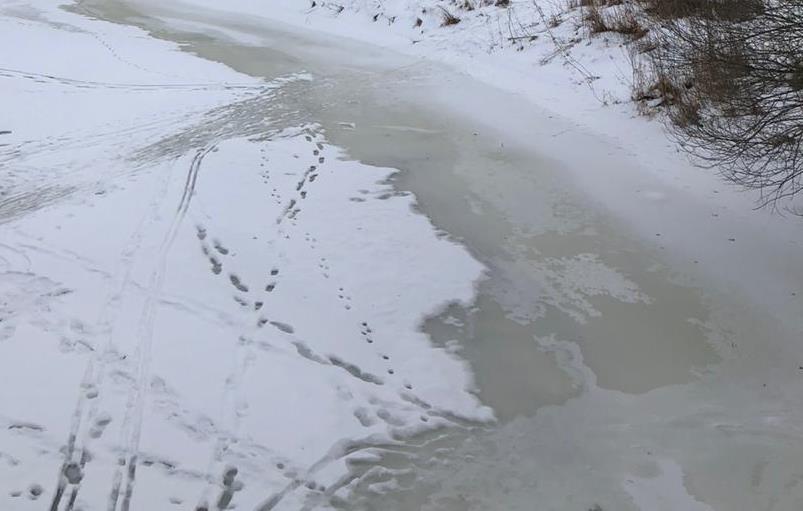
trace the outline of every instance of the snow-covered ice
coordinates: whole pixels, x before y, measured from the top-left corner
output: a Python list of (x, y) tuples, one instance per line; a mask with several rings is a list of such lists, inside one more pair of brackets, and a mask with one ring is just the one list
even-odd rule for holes
[(417, 327), (425, 315), (447, 301), (471, 302), (482, 268), (462, 247), (438, 235), (425, 217), (413, 211), (414, 197), (395, 192), (386, 181), (393, 171), (349, 161), (319, 127), (281, 117), (275, 94), (305, 76), (282, 76), (264, 83), (190, 56), (135, 29), (84, 19), (47, 5), (40, 10), (21, 4), (4, 6), (0, 46), (21, 48), (16, 55), (2, 54), (2, 121), (13, 133), (4, 136), (0, 300), (0, 371), (5, 389), (0, 394), (0, 509), (163, 509), (170, 503), (223, 509), (231, 502), (243, 508), (298, 509), (307, 498), (337, 498), (352, 458), (457, 420), (492, 421), (493, 413), (473, 396), (471, 376), (464, 362), (445, 349), (434, 347)]

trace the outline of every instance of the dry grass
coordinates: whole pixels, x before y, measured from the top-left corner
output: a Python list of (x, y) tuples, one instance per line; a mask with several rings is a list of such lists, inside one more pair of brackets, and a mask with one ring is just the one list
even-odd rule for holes
[(441, 12), (441, 26), (451, 26), (460, 23), (461, 19), (449, 11), (445, 8), (441, 6), (440, 8)]
[(621, 34), (632, 40), (637, 40), (646, 36), (648, 32), (646, 26), (639, 17), (637, 8), (631, 4), (625, 4), (612, 6), (593, 0), (578, 0), (586, 3), (583, 9), (583, 24), (591, 34), (607, 33), (608, 32)]

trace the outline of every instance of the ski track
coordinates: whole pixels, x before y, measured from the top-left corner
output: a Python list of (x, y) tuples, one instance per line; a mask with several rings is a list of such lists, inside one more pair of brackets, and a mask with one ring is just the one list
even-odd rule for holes
[(135, 485), (139, 445), (148, 386), (149, 370), (154, 331), (154, 324), (157, 307), (167, 268), (167, 259), (191, 202), (203, 160), (216, 147), (212, 144), (197, 151), (190, 165), (182, 195), (171, 223), (157, 254), (157, 265), (151, 277), (147, 294), (140, 321), (139, 341), (136, 352), (137, 366), (137, 383), (133, 390), (121, 430), (126, 437), (124, 454), (126, 459), (121, 459), (115, 476), (110, 498), (111, 508), (115, 509), (120, 492), (121, 472), (125, 469), (125, 491), (120, 507), (120, 511), (129, 511)]
[[(120, 311), (121, 304), (131, 285), (132, 269), (138, 257), (144, 235), (156, 225), (158, 219), (156, 215), (168, 192), (169, 176), (167, 176), (156, 191), (153, 198), (120, 256), (120, 267), (117, 272), (118, 280), (110, 293), (106, 298), (98, 323), (106, 332), (106, 341), (100, 354), (95, 350), (88, 361), (85, 376), (82, 382), (64, 457), (64, 461), (59, 471), (57, 483), (50, 509), (57, 511), (66, 488), (70, 485), (65, 473), (77, 466), (83, 475), (89, 455), (89, 449), (93, 434), (92, 426), (103, 401), (106, 366), (109, 360), (118, 356), (115, 350), (114, 333), (116, 319)], [(194, 187), (202, 158), (209, 150), (199, 150), (191, 164), (177, 212), (177, 216), (183, 216), (186, 212), (185, 202), (189, 202), (191, 194), (190, 188)], [(80, 480), (72, 489), (65, 511), (72, 510), (80, 489)], [(91, 402), (87, 408), (87, 401)]]

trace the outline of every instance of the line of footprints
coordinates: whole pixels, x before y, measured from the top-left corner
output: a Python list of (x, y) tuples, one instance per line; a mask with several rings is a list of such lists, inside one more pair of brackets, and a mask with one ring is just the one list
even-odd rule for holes
[[(275, 223), (279, 224), (288, 219), (294, 227), (298, 215), (301, 211), (300, 202), (308, 197), (308, 188), (320, 175), (319, 166), (325, 163), (325, 157), (320, 154), (324, 148), (323, 144), (314, 140), (310, 133), (304, 139), (314, 145), (312, 152), (318, 163), (309, 166), (294, 187), (295, 196), (287, 202)], [(207, 230), (200, 224), (197, 228), (197, 234), (203, 252), (210, 262), (212, 274), (218, 275), (223, 272), (222, 257), (229, 255), (229, 250), (218, 240), (212, 240), (211, 247), (207, 240)], [(255, 300), (252, 304), (243, 295), (252, 289), (234, 273), (228, 273), (230, 284), (239, 292), (233, 298), (241, 307), (252, 307), (258, 313), (264, 306), (264, 300)], [(259, 315), (256, 321), (259, 328), (268, 324), (285, 333), (294, 334), (294, 329), (291, 325), (278, 321), (271, 321), (263, 315)], [(266, 147), (261, 150), (260, 175), (264, 184), (270, 186), (271, 174)], [(359, 329), (362, 337), (367, 344), (375, 344), (373, 331), (367, 322), (360, 322)], [(337, 298), (346, 310), (352, 310), (352, 299), (343, 287), (337, 287)], [(270, 270), (270, 278), (264, 285), (264, 292), (271, 293), (277, 288), (278, 267)], [(330, 279), (330, 267), (326, 257), (319, 257), (318, 267), (324, 279)], [(317, 249), (317, 239), (308, 232), (304, 232), (304, 239), (312, 250)], [(279, 205), (282, 201), (282, 196), (277, 188), (272, 188), (270, 195)], [(390, 363), (390, 356), (378, 350), (377, 354), (385, 363)], [(386, 367), (387, 375), (395, 376), (395, 370), (391, 367)], [(406, 390), (413, 390), (412, 384), (406, 381), (402, 384)], [(427, 416), (421, 416), (422, 421), (428, 421)], [(285, 238), (290, 238), (289, 233), (285, 233)], [(380, 384), (385, 384), (380, 380)]]

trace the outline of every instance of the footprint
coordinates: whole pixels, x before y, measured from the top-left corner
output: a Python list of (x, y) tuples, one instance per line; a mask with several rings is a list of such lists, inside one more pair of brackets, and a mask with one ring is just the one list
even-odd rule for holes
[(229, 277), (232, 284), (235, 288), (242, 292), (248, 292), (249, 288), (244, 284), (242, 282), (238, 276), (234, 274), (230, 274)]
[(220, 274), (222, 271), (222, 263), (213, 256), (209, 256), (209, 260), (212, 266), (211, 269), (212, 273), (216, 275)]
[(236, 478), (239, 470), (235, 467), (229, 467), (224, 472), (222, 480), (223, 489), (217, 501), (217, 509), (220, 510), (228, 509), (230, 506), (235, 492), (240, 491), (244, 486), (241, 481), (237, 481)]
[(344, 288), (340, 287), (339, 289), (338, 287), (338, 298), (345, 304), (344, 307), (347, 311), (351, 309), (351, 297), (345, 294)]
[(291, 325), (284, 323), (276, 321), (270, 321), (270, 324), (283, 332), (290, 334), (294, 334), (294, 329)]
[(91, 386), (88, 386), (85, 393), (85, 397), (88, 399), (94, 399), (98, 397), (99, 393), (98, 388), (93, 385), (89, 385)]
[(331, 355), (327, 358), (331, 364), (335, 366), (343, 369), (353, 376), (363, 381), (377, 385), (384, 385), (383, 380), (373, 374), (362, 371), (358, 366), (347, 362), (335, 356)]
[(213, 243), (214, 248), (221, 254), (226, 256), (229, 252), (229, 250), (224, 246), (222, 244), (219, 240), (214, 240)]
[(363, 337), (367, 343), (372, 344), (374, 341), (371, 335), (372, 334), (372, 330), (369, 326), (367, 322), (362, 322), (360, 326), (361, 326), (360, 332)]
[(202, 226), (198, 225), (197, 227), (196, 225), (196, 234), (199, 240), (203, 241), (207, 237), (207, 233), (206, 229)]
[(109, 414), (105, 413), (101, 413), (95, 420), (93, 425), (89, 432), (90, 437), (94, 439), (100, 438), (105, 430), (105, 428), (112, 422), (112, 418)]
[(355, 409), (353, 413), (354, 415), (363, 427), (368, 427), (372, 426), (376, 424), (376, 420), (371, 416), (365, 408), (361, 407)]
[(28, 492), (29, 498), (32, 500), (36, 500), (43, 494), (44, 490), (40, 484), (34, 483), (29, 487)]
[(63, 473), (65, 477), (70, 484), (75, 485), (79, 484), (83, 478), (83, 473), (78, 463), (72, 462), (65, 466)]
[(392, 426), (400, 427), (405, 425), (405, 423), (402, 419), (395, 417), (387, 410), (381, 407), (376, 413), (378, 417), (388, 424)]

